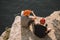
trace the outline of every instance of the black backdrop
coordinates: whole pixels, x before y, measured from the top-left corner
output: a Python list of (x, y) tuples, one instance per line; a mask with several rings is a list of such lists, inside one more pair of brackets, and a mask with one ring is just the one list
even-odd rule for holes
[(0, 34), (4, 31), (6, 26), (10, 27), (13, 22), (16, 15), (21, 15), (17, 13), (20, 13), (22, 10), (26, 9), (30, 9), (34, 11), (37, 16), (41, 16), (45, 17), (51, 14), (51, 13), (55, 11), (60, 10), (60, 0), (0, 0)]

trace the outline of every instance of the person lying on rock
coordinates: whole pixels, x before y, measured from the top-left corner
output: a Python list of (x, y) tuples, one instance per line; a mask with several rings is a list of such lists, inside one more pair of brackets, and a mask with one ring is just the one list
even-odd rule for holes
[(47, 28), (47, 23), (45, 27), (44, 25), (45, 23), (45, 19), (43, 18), (41, 19), (40, 20), (40, 24), (34, 24), (34, 33), (37, 37), (42, 38), (44, 38), (51, 30), (51, 28)]
[(21, 15), (21, 26), (27, 29), (29, 29), (29, 25), (34, 22), (34, 19), (36, 18), (29, 18), (30, 14), (32, 14), (32, 11), (30, 10), (24, 10), (22, 14), (24, 15)]

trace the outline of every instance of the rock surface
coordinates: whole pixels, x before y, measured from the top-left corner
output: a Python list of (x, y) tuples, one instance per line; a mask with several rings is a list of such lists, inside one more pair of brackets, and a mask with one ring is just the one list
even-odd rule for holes
[(20, 20), (21, 22), (20, 17), (21, 16), (16, 16), (14, 22), (13, 22), (11, 30), (10, 35), (8, 40), (21, 40), (21, 27)]
[[(46, 21), (47, 25), (48, 23), (48, 28), (52, 28), (52, 31), (44, 38), (39, 38), (33, 34), (33, 28), (31, 24), (30, 29), (32, 31), (29, 31), (29, 30), (22, 27), (21, 26), (20, 20), (21, 22), (20, 18), (21, 20), (20, 16), (16, 16), (14, 21), (12, 25), (12, 28), (9, 30), (11, 30), (9, 36), (10, 37), (6, 40), (60, 40), (60, 11), (56, 11), (54, 12), (49, 16), (45, 17)], [(2, 38), (3, 33), (6, 37), (6, 34), (9, 34), (5, 32), (4, 31), (0, 38), (0, 40), (4, 40), (3, 38), (4, 36)], [(39, 19), (43, 17), (36, 17), (38, 18), (34, 21), (37, 23), (39, 23)], [(38, 21), (37, 22), (37, 20), (38, 20)], [(8, 36), (7, 35), (7, 37), (8, 37)]]

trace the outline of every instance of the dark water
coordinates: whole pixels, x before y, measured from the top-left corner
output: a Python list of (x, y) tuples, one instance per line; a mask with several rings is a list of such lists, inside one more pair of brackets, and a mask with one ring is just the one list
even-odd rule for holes
[(21, 15), (17, 13), (20, 13), (22, 10), (26, 9), (30, 9), (34, 11), (37, 16), (41, 16), (45, 17), (51, 14), (51, 13), (55, 11), (60, 10), (60, 0), (0, 0), (0, 34), (4, 31), (6, 26), (10, 27), (13, 22), (16, 15)]

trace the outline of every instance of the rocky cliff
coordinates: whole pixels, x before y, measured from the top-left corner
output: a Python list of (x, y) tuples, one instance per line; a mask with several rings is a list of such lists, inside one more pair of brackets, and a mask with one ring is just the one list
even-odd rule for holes
[[(21, 26), (20, 20), (21, 21), (20, 19), (22, 18), (20, 16), (16, 16), (14, 21), (10, 30), (7, 31), (6, 29), (5, 33), (4, 31), (0, 37), (0, 40), (60, 40), (60, 11), (55, 11), (49, 16), (45, 17), (46, 21), (47, 25), (48, 23), (48, 28), (52, 28), (52, 31), (44, 38), (40, 38), (36, 37), (33, 33), (33, 28), (31, 24), (30, 29), (32, 31), (29, 31), (29, 30), (22, 27)], [(36, 18), (35, 22), (39, 22), (39, 19), (43, 17), (37, 17), (37, 20)]]

